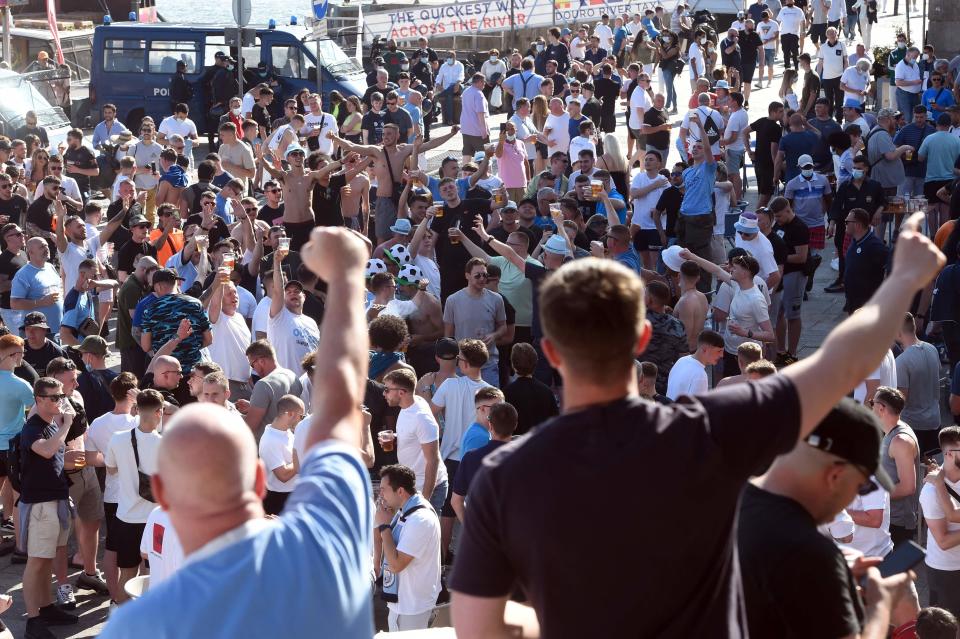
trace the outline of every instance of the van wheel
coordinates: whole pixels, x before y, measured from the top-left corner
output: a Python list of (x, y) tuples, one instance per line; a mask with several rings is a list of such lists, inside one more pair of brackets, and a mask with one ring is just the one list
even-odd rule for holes
[(127, 116), (125, 122), (128, 130), (133, 131), (139, 131), (141, 122), (145, 115), (144, 109), (140, 108), (135, 108)]

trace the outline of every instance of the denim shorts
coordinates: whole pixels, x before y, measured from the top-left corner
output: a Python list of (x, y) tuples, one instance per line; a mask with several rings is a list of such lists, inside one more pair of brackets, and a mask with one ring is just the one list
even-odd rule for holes
[(744, 165), (745, 150), (726, 149), (726, 163), (728, 171), (732, 172), (735, 171), (739, 172)]

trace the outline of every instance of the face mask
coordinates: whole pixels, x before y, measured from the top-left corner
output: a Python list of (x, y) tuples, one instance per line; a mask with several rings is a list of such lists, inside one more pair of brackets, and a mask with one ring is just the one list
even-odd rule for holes
[(510, 142), (514, 142), (516, 139), (516, 135), (508, 134), (504, 137), (506, 137), (506, 140)]
[(854, 180), (859, 180), (863, 178), (864, 177), (865, 171), (861, 169), (853, 169), (852, 172), (852, 176)]
[(801, 173), (803, 177), (808, 179), (812, 177), (814, 172), (813, 169), (805, 169), (801, 171)]
[(421, 57), (420, 60), (421, 63), (427, 65), (425, 64), (429, 64), (429, 57)]
[(897, 44), (897, 48), (900, 49), (905, 49), (906, 47), (906, 43), (904, 42), (898, 42)]
[(402, 70), (408, 70), (409, 68), (409, 64), (402, 64), (401, 67)]
[(455, 63), (455, 59), (453, 58), (448, 58), (447, 60), (447, 64), (451, 66), (453, 66)]
[(540, 52), (544, 51), (544, 47), (545, 48), (543, 44), (538, 44), (536, 45), (536, 49), (539, 53)]
[(672, 42), (672, 38), (668, 37), (664, 37), (663, 39), (666, 44), (670, 44)]
[(929, 61), (930, 59), (930, 55), (928, 54), (924, 54), (923, 57), (925, 61)]
[(490, 58), (489, 59), (491, 63), (495, 63), (498, 62), (498, 58), (495, 56), (490, 56)]
[(84, 364), (86, 371), (91, 372), (95, 371), (94, 370), (94, 367), (88, 363), (86, 363)]
[(235, 116), (240, 116), (241, 112), (241, 108), (238, 107), (238, 108), (231, 109), (231, 113)]

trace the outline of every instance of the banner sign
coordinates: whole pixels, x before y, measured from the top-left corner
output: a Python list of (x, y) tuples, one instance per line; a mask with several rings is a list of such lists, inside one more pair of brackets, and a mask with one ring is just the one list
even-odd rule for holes
[[(511, 0), (486, 0), (482, 1), (440, 5), (417, 5), (407, 8), (364, 14), (364, 31), (368, 40), (372, 40), (374, 34), (401, 41), (414, 40), (421, 36), (437, 37), (506, 31), (511, 28)], [(658, 2), (654, 0), (617, 1), (591, 0), (513, 0), (515, 28), (545, 28), (555, 25), (562, 27), (587, 22), (596, 22), (605, 13), (614, 18), (624, 13), (641, 13), (662, 5), (668, 13), (674, 9), (676, 2)]]

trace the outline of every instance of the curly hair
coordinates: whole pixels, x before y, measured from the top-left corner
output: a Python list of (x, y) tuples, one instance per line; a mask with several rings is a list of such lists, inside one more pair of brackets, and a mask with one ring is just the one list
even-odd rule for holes
[(368, 330), (371, 347), (378, 348), (384, 352), (394, 352), (410, 335), (404, 319), (394, 315), (380, 315), (370, 323)]

